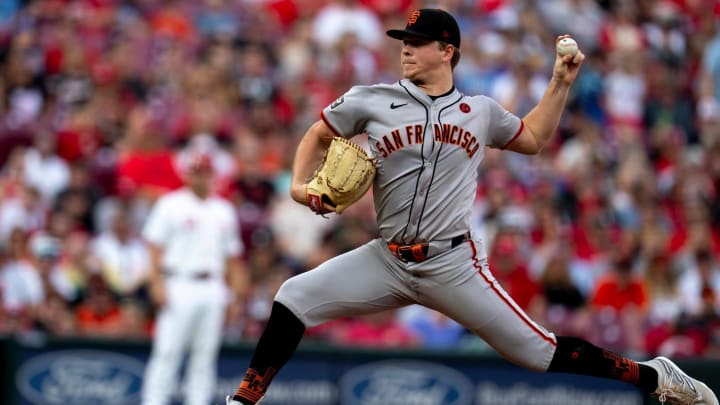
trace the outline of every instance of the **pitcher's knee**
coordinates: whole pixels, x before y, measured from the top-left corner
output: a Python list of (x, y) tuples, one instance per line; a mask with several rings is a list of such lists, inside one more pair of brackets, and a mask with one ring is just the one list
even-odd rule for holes
[(309, 304), (308, 297), (312, 297), (311, 293), (306, 290), (301, 284), (296, 281), (296, 276), (285, 281), (281, 286), (274, 298), (274, 301), (280, 304), (287, 309), (292, 316), (300, 320), (303, 324), (307, 325), (307, 320), (304, 315)]
[(292, 277), (284, 282), (278, 290), (275, 296), (275, 301), (286, 302), (295, 302), (298, 297), (303, 295), (303, 290), (297, 281), (296, 277)]

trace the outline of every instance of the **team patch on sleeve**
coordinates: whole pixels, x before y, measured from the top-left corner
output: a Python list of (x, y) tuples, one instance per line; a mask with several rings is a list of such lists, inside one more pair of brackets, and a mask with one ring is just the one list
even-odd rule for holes
[(330, 106), (331, 109), (334, 109), (343, 103), (345, 100), (344, 101), (344, 96), (341, 96), (333, 102)]

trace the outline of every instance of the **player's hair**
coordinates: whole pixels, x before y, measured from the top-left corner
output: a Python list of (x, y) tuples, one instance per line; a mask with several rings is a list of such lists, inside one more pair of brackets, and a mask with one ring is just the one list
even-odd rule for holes
[[(451, 61), (451, 67), (454, 71), (454, 69), (457, 65), (459, 62), (461, 56), (459, 48), (458, 48), (454, 46), (454, 52)], [(438, 41), (440, 49), (444, 49), (450, 44), (446, 42), (440, 41)]]

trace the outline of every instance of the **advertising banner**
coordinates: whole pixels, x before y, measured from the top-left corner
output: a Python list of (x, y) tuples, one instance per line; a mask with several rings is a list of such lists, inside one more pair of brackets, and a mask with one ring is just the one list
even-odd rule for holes
[[(445, 357), (441, 355), (423, 356), (421, 352), (413, 354), (328, 350), (315, 351), (301, 349), (275, 379), (263, 405), (360, 405), (643, 405), (643, 396), (629, 385), (606, 380), (562, 374), (546, 374), (529, 372), (498, 359), (488, 360), (475, 355)], [(35, 347), (16, 346), (14, 357), (18, 363), (14, 374), (15, 404), (110, 405), (138, 404), (145, 366), (149, 353), (149, 345), (127, 347), (94, 345), (90, 348), (79, 345), (70, 345)], [(216, 392), (216, 404), (224, 404), (224, 395), (233, 391), (242, 377), (251, 353), (249, 348), (240, 350), (223, 350), (218, 363), (219, 380)], [(181, 404), (182, 389), (178, 389), (174, 403)]]

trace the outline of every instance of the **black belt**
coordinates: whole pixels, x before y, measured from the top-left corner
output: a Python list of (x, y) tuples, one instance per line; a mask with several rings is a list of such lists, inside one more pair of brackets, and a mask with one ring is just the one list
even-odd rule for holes
[[(401, 245), (393, 243), (388, 243), (388, 248), (395, 256), (404, 261), (409, 262), (422, 262), (428, 258), (428, 251), (431, 244), (436, 242), (425, 242), (412, 245)], [(449, 248), (451, 249), (470, 239), (470, 232), (466, 232), (451, 239)]]
[(195, 272), (189, 273), (184, 273), (174, 272), (166, 270), (162, 270), (162, 274), (167, 277), (172, 277), (179, 276), (184, 277), (188, 279), (199, 280), (206, 280), (212, 277), (214, 273), (206, 271)]

